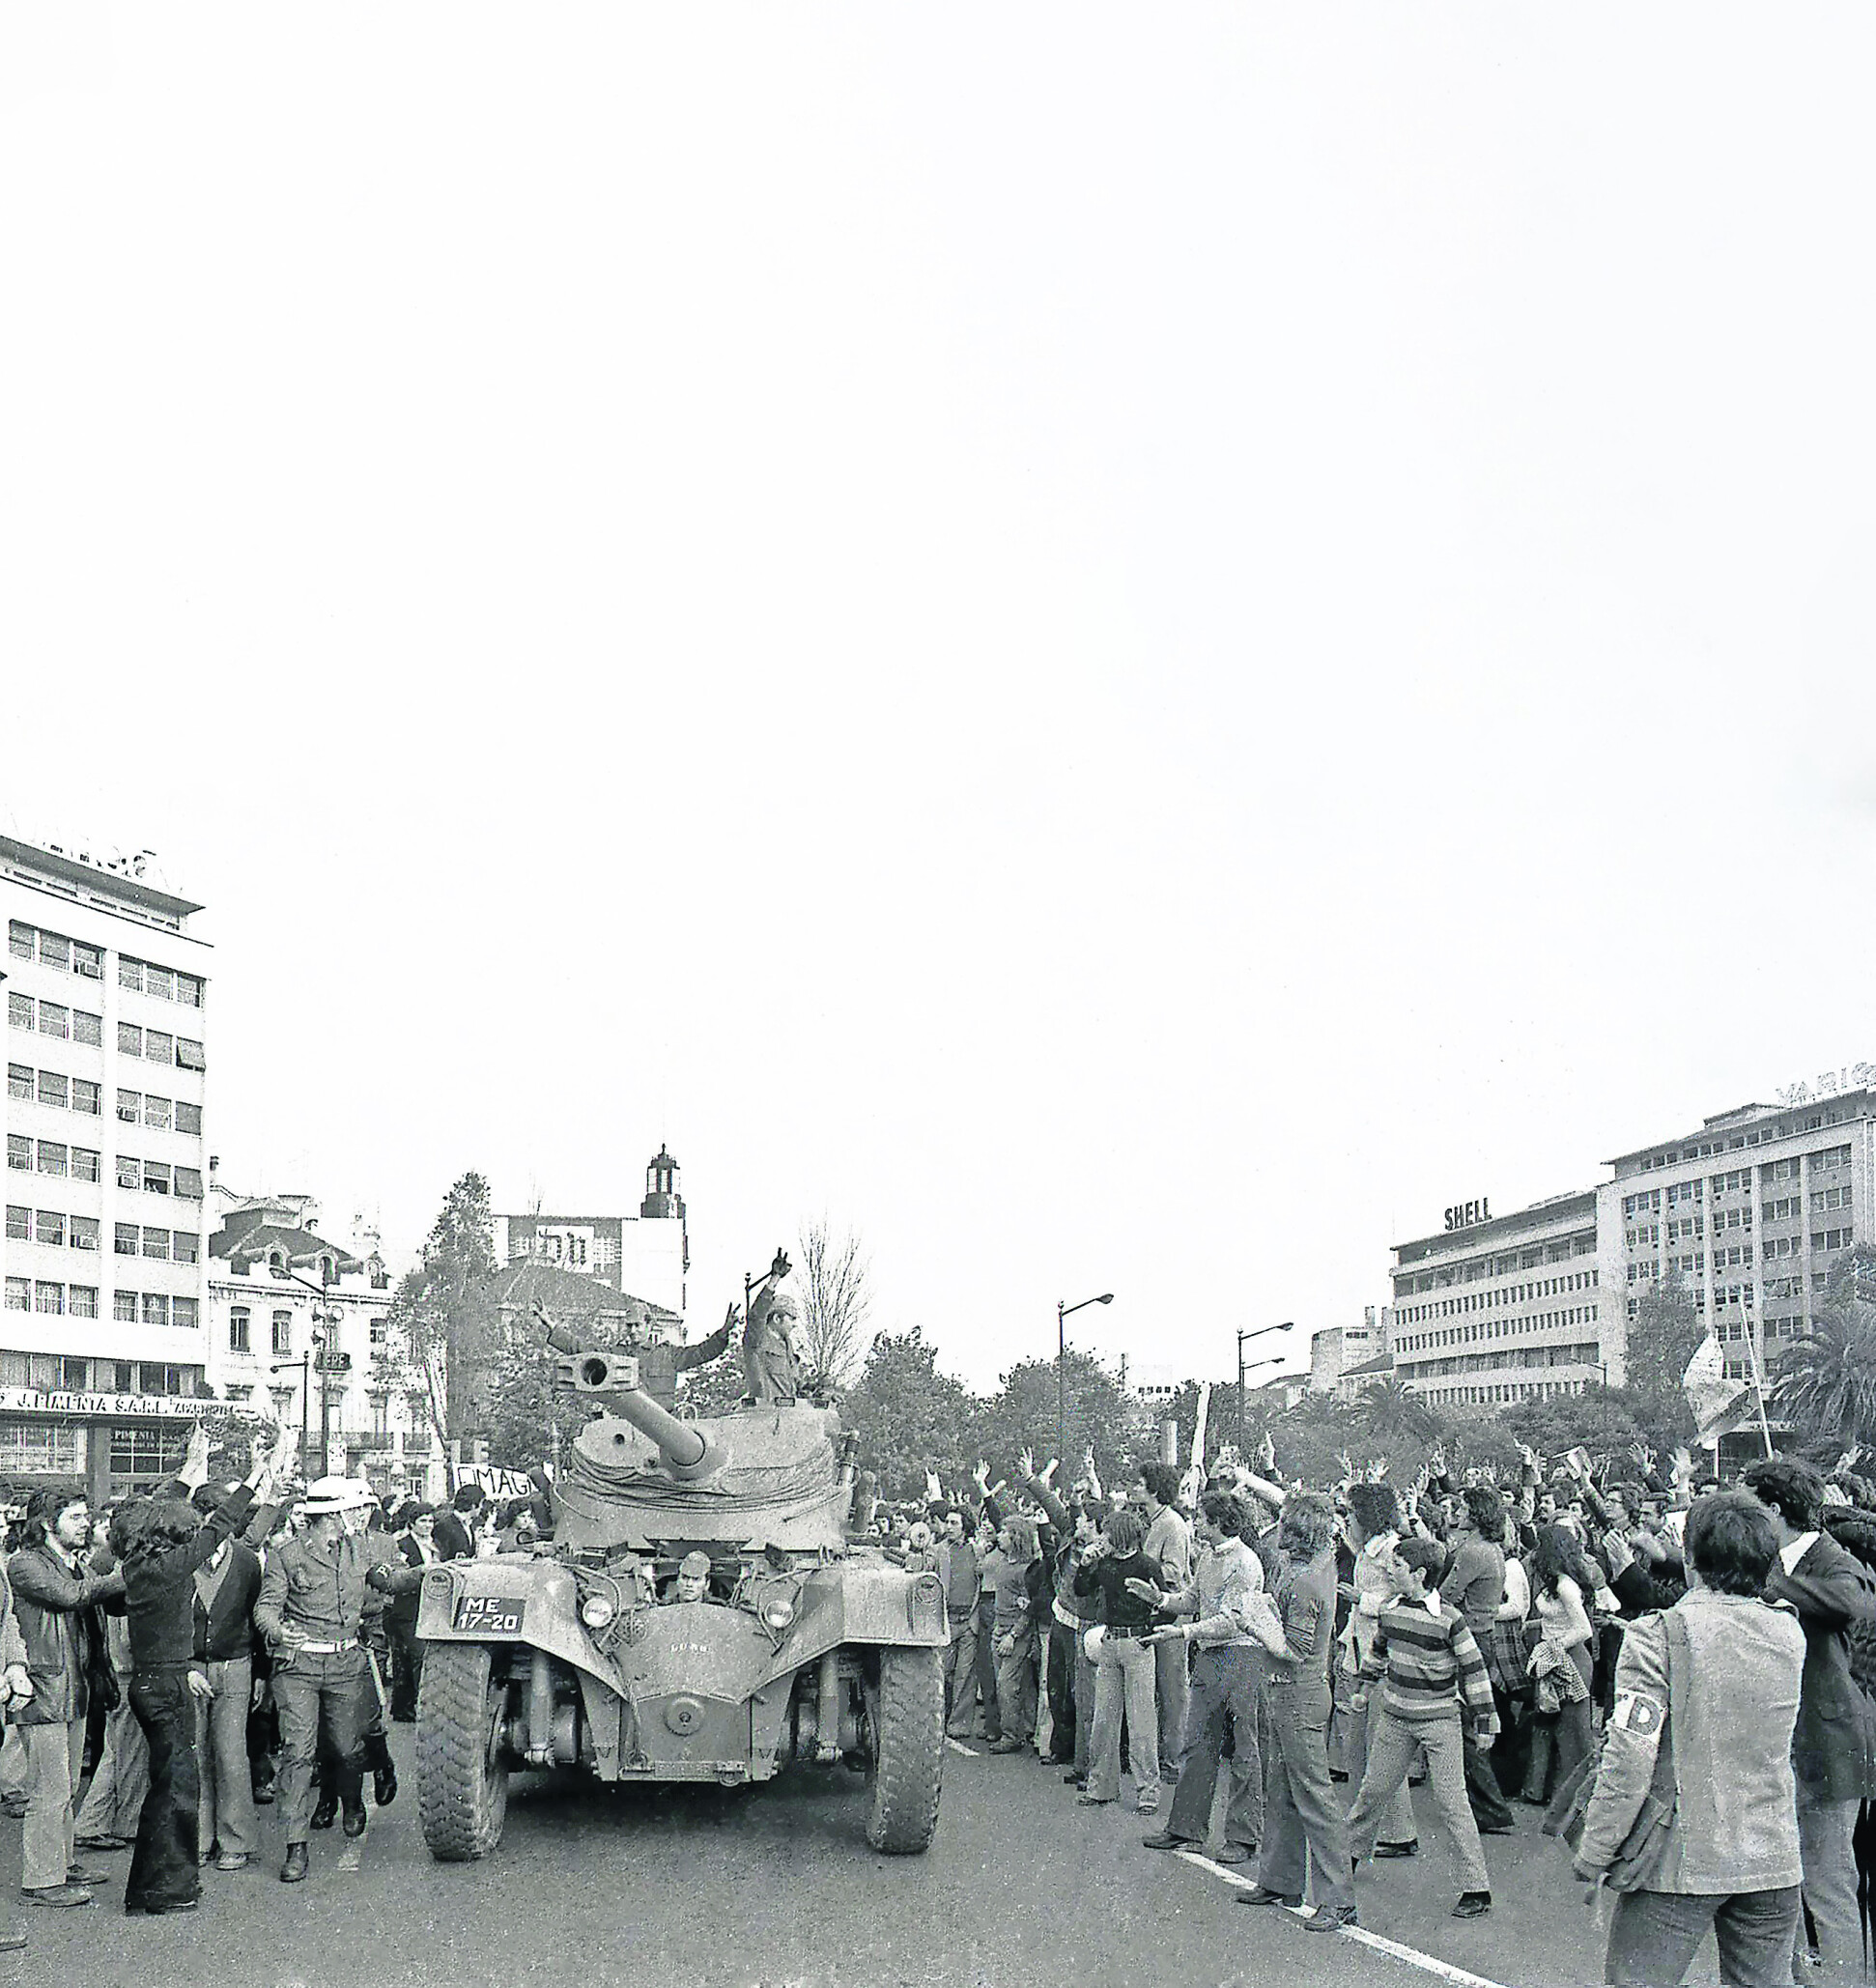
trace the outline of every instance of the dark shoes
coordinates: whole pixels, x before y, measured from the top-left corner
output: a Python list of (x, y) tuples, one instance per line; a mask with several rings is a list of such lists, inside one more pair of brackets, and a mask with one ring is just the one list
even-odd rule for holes
[(1154, 1850), (1170, 1851), (1189, 1847), (1192, 1840), (1165, 1829), (1142, 1839), (1143, 1846)]
[(374, 1771), (374, 1797), (376, 1805), (382, 1808), (389, 1805), (395, 1801), (398, 1790), (398, 1782), (394, 1765), (387, 1759)]
[(1378, 1860), (1409, 1858), (1417, 1855), (1419, 1848), (1417, 1838), (1399, 1842), (1377, 1843), (1373, 1852), (1374, 1858)]
[(95, 1870), (82, 1865), (74, 1864), (69, 1867), (66, 1880), (68, 1886), (83, 1887), (100, 1884), (107, 1881), (109, 1874), (100, 1870)]
[(35, 1905), (58, 1908), (71, 1908), (92, 1904), (94, 1894), (85, 1888), (68, 1883), (59, 1886), (30, 1889), (22, 1888), (20, 1896), (24, 1902)]
[(280, 1882), (288, 1884), (301, 1882), (307, 1878), (309, 1867), (308, 1846), (302, 1842), (288, 1845), (284, 1863), (280, 1872)]
[(1492, 1909), (1492, 1895), (1489, 1890), (1481, 1891), (1474, 1890), (1462, 1893), (1451, 1915), (1458, 1918), (1470, 1918), (1482, 1916)]
[(1357, 1923), (1356, 1909), (1352, 1906), (1338, 1908), (1324, 1905), (1319, 1907), (1304, 1922), (1305, 1931), (1312, 1933), (1333, 1933)]
[(336, 1793), (322, 1793), (311, 1818), (311, 1826), (316, 1830), (331, 1829), (336, 1819), (338, 1808), (338, 1798)]
[(345, 1809), (342, 1827), (344, 1835), (349, 1838), (357, 1838), (364, 1835), (367, 1826), (367, 1812), (361, 1799), (355, 1806), (348, 1804)]
[(1227, 1840), (1221, 1848), (1214, 1861), (1221, 1865), (1230, 1866), (1247, 1863), (1255, 1853), (1256, 1845)]
[(1301, 1894), (1285, 1894), (1260, 1885), (1247, 1891), (1239, 1893), (1236, 1902), (1241, 1905), (1254, 1906), (1275, 1906), (1293, 1908), (1300, 1906), (1302, 1902)]
[(107, 1854), (124, 1851), (132, 1847), (131, 1839), (112, 1834), (99, 1834), (74, 1838), (74, 1848), (99, 1854)]
[(1018, 1739), (1004, 1737), (990, 1744), (986, 1750), (992, 1754), (1009, 1754), (1024, 1751), (1024, 1743)]
[(1516, 1833), (1516, 1822), (1508, 1818), (1502, 1822), (1481, 1823), (1477, 1825), (1480, 1835)]

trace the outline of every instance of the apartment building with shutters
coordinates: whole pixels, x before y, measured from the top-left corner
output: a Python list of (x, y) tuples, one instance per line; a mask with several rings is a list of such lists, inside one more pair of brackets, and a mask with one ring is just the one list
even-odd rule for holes
[(146, 855), (126, 860), (0, 836), (0, 912), (8, 929), (0, 980), (6, 1008), (4, 1229), (0, 1241), (0, 1483), (79, 1477), (96, 1499), (173, 1472), (200, 1401), (205, 1363), (206, 1026), (211, 951), (187, 926), (201, 907), (164, 887)]

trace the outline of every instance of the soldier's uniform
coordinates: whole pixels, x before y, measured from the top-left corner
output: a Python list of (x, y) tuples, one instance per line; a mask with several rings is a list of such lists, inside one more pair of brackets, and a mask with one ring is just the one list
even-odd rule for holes
[(344, 1535), (327, 1545), (313, 1544), (303, 1534), (270, 1552), (253, 1617), (274, 1653), (272, 1680), (281, 1731), (281, 1758), (277, 1786), (288, 1846), (308, 1842), (314, 1803), (313, 1775), (321, 1719), (325, 1719), (338, 1765), (338, 1793), (348, 1818), (362, 1823), (363, 1739), (378, 1706), (361, 1634), (368, 1589), (393, 1595), (416, 1587), (425, 1570), (406, 1567), (387, 1534)]

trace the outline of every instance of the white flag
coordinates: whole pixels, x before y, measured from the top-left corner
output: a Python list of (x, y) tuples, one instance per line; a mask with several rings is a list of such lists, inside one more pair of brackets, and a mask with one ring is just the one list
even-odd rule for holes
[(1725, 1375), (1724, 1355), (1711, 1329), (1691, 1357), (1684, 1374), (1683, 1390), (1696, 1422), (1700, 1443), (1710, 1445), (1720, 1436), (1746, 1424), (1757, 1411), (1756, 1396), (1746, 1384)]

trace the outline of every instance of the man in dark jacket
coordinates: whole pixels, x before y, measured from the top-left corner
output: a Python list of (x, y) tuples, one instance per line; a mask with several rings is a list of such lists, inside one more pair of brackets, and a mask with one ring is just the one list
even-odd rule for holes
[(33, 1696), (13, 1714), (21, 1730), (28, 1756), (28, 1810), (22, 1832), (22, 1897), (34, 1904), (74, 1907), (92, 1902), (87, 1885), (99, 1876), (73, 1865), (73, 1800), (81, 1773), (92, 1674), (107, 1662), (95, 1605), (124, 1593), (123, 1575), (88, 1575), (81, 1564), (91, 1528), (88, 1501), (82, 1492), (42, 1491), (28, 1505), (29, 1543), (8, 1564)]
[(1819, 1952), (1828, 1979), (1849, 1979), (1861, 1969), (1862, 1942), (1853, 1840), (1860, 1801), (1876, 1793), (1868, 1707), (1851, 1674), (1848, 1632), (1853, 1623), (1876, 1620), (1876, 1582), (1856, 1558), (1821, 1528), (1825, 1484), (1816, 1469), (1793, 1458), (1752, 1463), (1743, 1473), (1745, 1485), (1771, 1515), (1779, 1552), (1765, 1589), (1768, 1600), (1788, 1602), (1797, 1611), (1806, 1639), (1801, 1697), (1793, 1747), (1805, 1904), (1815, 1924)]
[(474, 1556), (474, 1527), (476, 1519), (487, 1500), (487, 1495), (480, 1486), (463, 1485), (456, 1491), (450, 1505), (437, 1515), (434, 1531), (434, 1543), (439, 1557), (444, 1560), (468, 1559)]

